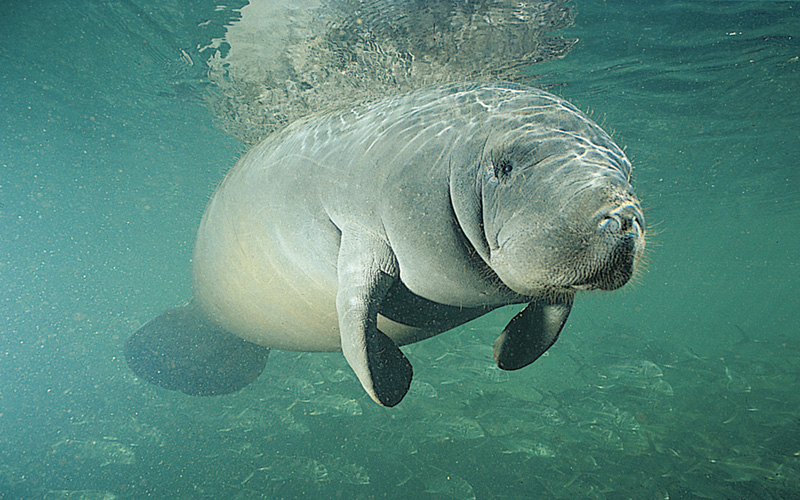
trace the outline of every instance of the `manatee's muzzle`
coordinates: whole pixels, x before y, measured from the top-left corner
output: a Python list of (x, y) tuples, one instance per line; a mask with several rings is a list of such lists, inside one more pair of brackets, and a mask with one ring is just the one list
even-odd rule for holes
[(604, 214), (599, 224), (599, 230), (604, 244), (600, 246), (603, 250), (599, 256), (600, 262), (595, 273), (586, 280), (586, 284), (592, 285), (604, 290), (613, 290), (621, 287), (628, 282), (633, 275), (640, 255), (644, 247), (644, 220), (640, 209), (635, 203), (626, 203)]

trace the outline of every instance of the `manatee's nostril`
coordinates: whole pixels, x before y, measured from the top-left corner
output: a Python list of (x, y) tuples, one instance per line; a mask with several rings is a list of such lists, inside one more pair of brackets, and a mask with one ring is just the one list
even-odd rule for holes
[(600, 228), (602, 231), (615, 232), (619, 232), (621, 228), (621, 224), (617, 217), (613, 216), (607, 216), (600, 222)]
[(624, 216), (615, 214), (605, 217), (600, 224), (600, 230), (616, 234), (623, 234), (629, 232), (632, 228), (634, 224), (634, 219)]
[[(639, 210), (634, 204), (627, 204), (617, 208), (606, 216), (601, 224), (601, 229), (606, 230), (616, 231), (623, 234), (633, 231), (638, 235), (643, 234), (643, 221)], [(612, 219), (616, 222), (613, 224), (609, 223)]]
[(633, 219), (633, 227), (637, 235), (642, 236), (644, 233), (644, 223), (641, 217), (637, 215)]

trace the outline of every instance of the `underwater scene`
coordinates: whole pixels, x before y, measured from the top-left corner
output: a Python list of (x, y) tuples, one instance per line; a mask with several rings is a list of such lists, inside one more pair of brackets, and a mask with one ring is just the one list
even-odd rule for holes
[[(0, 24), (0, 333), (0, 500), (275, 499), (546, 499), (759, 500), (800, 498), (800, 5), (797, 1), (548, 0), (535, 2), (359, 0), (166, 0), (4, 0)], [(125, 358), (126, 340), (152, 318), (192, 298), (192, 251), (203, 211), (226, 173), (251, 146), (306, 115), (343, 109), (433, 85), (472, 80), (509, 81), (542, 89), (570, 102), (606, 130), (633, 164), (632, 184), (646, 218), (647, 246), (634, 274), (620, 290), (580, 290), (558, 340), (528, 367), (510, 371), (497, 368), (492, 345), (525, 305), (508, 305), (425, 340), (401, 346), (415, 371), (407, 395), (392, 408), (373, 402), (342, 353), (272, 350), (260, 376), (240, 390), (225, 395), (191, 396), (154, 385), (134, 374)]]

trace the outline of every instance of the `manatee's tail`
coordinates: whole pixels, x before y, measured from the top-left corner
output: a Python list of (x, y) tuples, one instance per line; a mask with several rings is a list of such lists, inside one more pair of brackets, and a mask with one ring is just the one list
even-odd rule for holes
[(147, 323), (134, 333), (125, 344), (125, 356), (128, 364), (138, 377), (167, 389), (180, 391), (190, 395), (218, 395), (236, 392), (256, 379), (264, 369), (270, 349), (243, 340), (223, 330), (197, 313), (194, 305), (190, 302), (168, 310)]

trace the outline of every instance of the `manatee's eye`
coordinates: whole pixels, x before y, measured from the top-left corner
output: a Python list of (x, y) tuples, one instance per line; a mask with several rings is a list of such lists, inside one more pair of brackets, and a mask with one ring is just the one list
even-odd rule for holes
[(512, 164), (510, 160), (506, 158), (500, 158), (495, 164), (495, 175), (500, 179), (502, 179), (510, 174), (512, 170)]
[(513, 163), (506, 151), (501, 153), (492, 153), (488, 167), (489, 182), (495, 184), (505, 180), (511, 173), (513, 169)]

